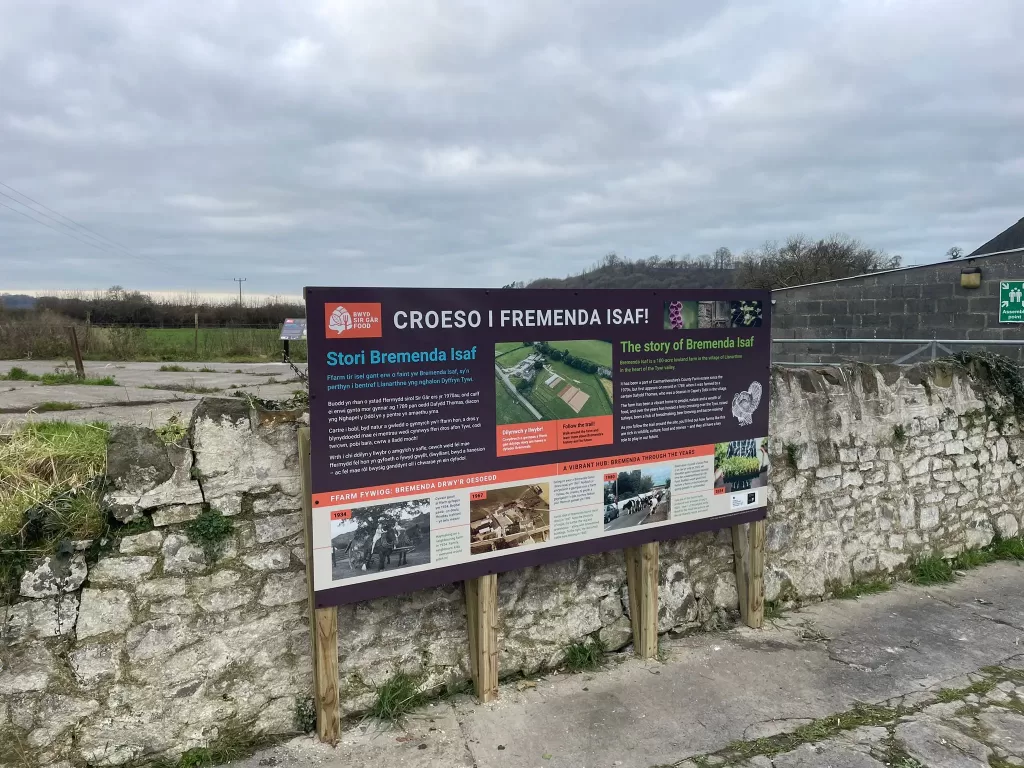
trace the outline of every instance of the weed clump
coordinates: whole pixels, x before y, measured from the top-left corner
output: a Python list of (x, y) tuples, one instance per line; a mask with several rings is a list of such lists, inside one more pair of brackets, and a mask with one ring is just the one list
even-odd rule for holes
[(295, 716), (295, 722), (297, 730), (301, 733), (311, 733), (316, 729), (317, 721), (317, 716), (315, 703), (312, 697), (299, 699), (296, 701)]
[(374, 702), (369, 711), (370, 715), (379, 719), (389, 721), (398, 720), (413, 710), (425, 701), (425, 695), (421, 689), (421, 678), (400, 671), (384, 683), (375, 687), (376, 696)]
[(170, 417), (166, 423), (156, 428), (155, 432), (162, 442), (166, 444), (174, 444), (181, 445), (187, 434), (188, 426), (182, 421), (176, 413)]
[(223, 549), (224, 544), (234, 528), (233, 523), (229, 518), (225, 517), (221, 511), (207, 507), (194, 519), (186, 527), (186, 534), (190, 541), (201, 548), (210, 563), (216, 561)]
[(936, 554), (923, 557), (919, 557), (912, 562), (910, 568), (910, 582), (920, 585), (931, 585), (952, 582), (954, 578), (954, 570), (951, 563), (943, 559)]
[(832, 590), (833, 596), (837, 599), (855, 599), (862, 596), (882, 593), (888, 591), (892, 588), (891, 582), (883, 578), (876, 578), (863, 581), (856, 581), (848, 585), (836, 584)]
[(566, 667), (572, 672), (580, 672), (597, 668), (603, 663), (607, 650), (605, 645), (599, 638), (591, 638), (588, 642), (574, 643), (566, 647)]

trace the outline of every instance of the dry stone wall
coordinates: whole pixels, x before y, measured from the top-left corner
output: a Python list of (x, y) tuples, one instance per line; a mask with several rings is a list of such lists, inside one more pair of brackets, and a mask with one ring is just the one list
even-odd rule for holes
[[(0, 765), (129, 765), (170, 757), (217, 740), (227, 730), (270, 736), (294, 731), (296, 705), (309, 697), (311, 675), (294, 421), (277, 422), (235, 401), (207, 400), (197, 409), (187, 436), (169, 444), (150, 429), (120, 427), (112, 436), (109, 465), (113, 489), (107, 501), (117, 521), (104, 542), (79, 542), (32, 565), (22, 579), (20, 600), (0, 610)], [(942, 366), (898, 369), (860, 366), (814, 370), (775, 370), (771, 402), (773, 470), (767, 538), (766, 598), (781, 601), (824, 597), (839, 583), (904, 566), (915, 554), (952, 553), (1019, 531), (1024, 445), (1015, 418), (962, 371)], [(501, 674), (531, 673), (561, 663), (567, 645), (593, 635), (615, 650), (631, 642), (622, 553), (616, 552), (505, 574), (499, 578)], [(374, 686), (399, 670), (421, 675), (430, 688), (462, 686), (469, 677), (462, 587), (456, 585), (342, 607), (338, 613), (342, 709), (354, 714), (371, 704)], [(662, 543), (659, 630), (681, 632), (719, 627), (734, 621), (737, 607), (730, 534), (724, 531)], [(233, 525), (214, 560), (187, 530), (206, 505), (220, 511)]]

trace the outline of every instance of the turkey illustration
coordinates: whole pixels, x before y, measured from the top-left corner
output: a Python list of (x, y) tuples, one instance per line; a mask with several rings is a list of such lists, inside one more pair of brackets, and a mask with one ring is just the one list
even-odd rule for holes
[(734, 395), (732, 403), (732, 415), (737, 418), (740, 426), (748, 426), (752, 424), (752, 418), (760, 403), (762, 392), (762, 387), (760, 383), (756, 382), (752, 382), (748, 389)]

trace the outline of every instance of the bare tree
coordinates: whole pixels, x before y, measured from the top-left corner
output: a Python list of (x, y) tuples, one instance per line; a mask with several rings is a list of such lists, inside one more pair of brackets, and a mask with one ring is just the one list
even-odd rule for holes
[(899, 267), (901, 258), (864, 246), (859, 240), (838, 234), (814, 242), (802, 235), (791, 237), (781, 247), (775, 242), (767, 242), (760, 249), (745, 252), (738, 266), (737, 283), (745, 287), (774, 289), (841, 278)]
[(733, 255), (731, 251), (728, 247), (720, 247), (714, 251), (714, 266), (718, 269), (731, 269), (733, 266)]
[(958, 246), (952, 246), (946, 253), (948, 260), (957, 260), (963, 256), (963, 249)]

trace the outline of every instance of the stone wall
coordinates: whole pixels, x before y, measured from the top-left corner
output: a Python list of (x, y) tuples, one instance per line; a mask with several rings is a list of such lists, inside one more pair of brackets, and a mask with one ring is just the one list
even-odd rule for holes
[[(818, 338), (839, 340), (852, 338), (907, 339), (965, 339), (1021, 341), (1023, 345), (987, 347), (1024, 361), (1024, 329), (1018, 324), (998, 324), (999, 280), (1024, 279), (1024, 249), (1012, 253), (952, 261), (773, 291), (773, 338), (780, 339)], [(882, 363), (895, 361), (921, 345), (835, 342), (837, 343), (773, 344), (774, 362), (832, 362), (843, 359)], [(981, 286), (975, 290), (960, 287), (961, 268), (979, 267), (982, 274)], [(915, 359), (928, 360), (928, 353)]]
[[(269, 735), (293, 732), (296, 703), (309, 697), (311, 676), (294, 421), (270, 421), (232, 401), (207, 400), (197, 410), (183, 445), (166, 444), (149, 429), (118, 429), (110, 448), (111, 508), (123, 524), (102, 541), (33, 565), (22, 581), (23, 599), (4, 609), (0, 663), (0, 764), (122, 765), (168, 757), (215, 741), (227, 730)], [(915, 555), (938, 551), (946, 555), (988, 543), (995, 531), (1014, 536), (1021, 522), (1017, 499), (1024, 486), (1024, 442), (1014, 420), (962, 372), (947, 367), (889, 368), (855, 367), (774, 371), (771, 403), (773, 472), (767, 533), (766, 598), (781, 601), (826, 597), (833, 585), (879, 571), (897, 570)], [(501, 674), (530, 673), (561, 663), (567, 644), (595, 635), (615, 650), (630, 643), (624, 559), (616, 552), (501, 575), (499, 579)], [(399, 670), (424, 675), (425, 685), (458, 687), (469, 678), (463, 591), (456, 585), (341, 608), (338, 616), (342, 709), (355, 714), (373, 701), (373, 686)], [(660, 630), (684, 632), (727, 626), (735, 620), (737, 605), (730, 533), (723, 531), (661, 544)], [(217, 559), (211, 562), (186, 529), (205, 503), (227, 514), (235, 527)]]

